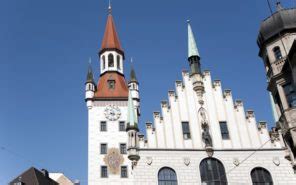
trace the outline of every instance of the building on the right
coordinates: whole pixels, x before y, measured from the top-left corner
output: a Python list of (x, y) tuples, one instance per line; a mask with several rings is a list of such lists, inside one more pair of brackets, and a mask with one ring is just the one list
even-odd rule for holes
[(260, 49), (259, 54), (264, 63), (267, 79), (267, 89), (270, 93), (271, 97), (271, 102), (275, 121), (277, 126), (276, 128), (280, 131), (283, 136), (288, 152), (287, 158), (290, 160), (294, 168), (296, 168), (296, 108), (296, 57), (296, 8), (283, 8), (280, 3), (276, 3), (276, 11), (269, 17), (262, 21), (260, 28), (259, 34), (257, 39), (257, 43)]

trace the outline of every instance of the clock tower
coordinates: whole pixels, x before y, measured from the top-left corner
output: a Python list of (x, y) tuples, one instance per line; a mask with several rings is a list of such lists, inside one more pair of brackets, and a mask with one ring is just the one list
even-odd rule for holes
[(88, 185), (103, 184), (117, 184), (120, 182), (124, 182), (129, 185), (132, 181), (131, 174), (131, 162), (128, 157), (128, 139), (127, 128), (128, 106), (129, 89), (124, 76), (124, 51), (122, 47), (116, 30), (114, 21), (111, 12), (111, 7), (109, 4), (108, 12), (108, 16), (104, 35), (99, 53), (100, 69), (100, 75), (97, 85), (94, 80), (91, 66), (88, 70), (86, 86), (86, 98), (85, 98), (88, 110)]

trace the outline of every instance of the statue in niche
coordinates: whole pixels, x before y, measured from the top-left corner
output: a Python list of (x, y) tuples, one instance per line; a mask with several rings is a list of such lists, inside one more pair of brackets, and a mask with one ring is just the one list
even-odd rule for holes
[(202, 138), (205, 144), (206, 149), (208, 147), (212, 147), (212, 140), (209, 130), (208, 122), (207, 117), (206, 111), (202, 106), (199, 111), (199, 114), (201, 122), (202, 130), (203, 130), (202, 133)]
[(203, 127), (208, 124), (206, 113), (204, 108), (200, 108), (199, 113), (201, 119), (199, 120), (201, 120), (201, 124)]
[(211, 135), (210, 135), (208, 126), (204, 127), (203, 128), (202, 137), (205, 144), (206, 149), (208, 147), (212, 147), (212, 140)]

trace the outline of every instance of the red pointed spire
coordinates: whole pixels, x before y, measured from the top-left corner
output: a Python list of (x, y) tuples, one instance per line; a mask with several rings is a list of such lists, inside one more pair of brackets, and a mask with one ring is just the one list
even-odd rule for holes
[(121, 46), (120, 41), (118, 35), (116, 31), (116, 29), (113, 18), (111, 14), (111, 11), (109, 7), (109, 13), (108, 17), (105, 31), (102, 43), (101, 50), (100, 52), (102, 53), (104, 50), (113, 49), (118, 50), (123, 53), (124, 52)]

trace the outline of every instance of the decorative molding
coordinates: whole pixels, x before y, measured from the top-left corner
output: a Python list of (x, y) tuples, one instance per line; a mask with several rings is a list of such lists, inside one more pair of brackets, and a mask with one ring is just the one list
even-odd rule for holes
[(190, 162), (191, 162), (189, 157), (184, 157), (183, 160), (185, 165), (188, 166), (189, 166)]
[(127, 99), (123, 101), (110, 101), (112, 100), (108, 101), (95, 101), (94, 99), (93, 104), (95, 106), (97, 106), (102, 107), (110, 105), (110, 104), (115, 105), (119, 107), (125, 107), (129, 104), (126, 103), (128, 103)]
[(274, 157), (273, 159), (273, 163), (277, 166), (281, 165), (280, 164), (280, 160), (279, 157)]
[(146, 157), (146, 163), (149, 165), (151, 165), (153, 161), (152, 157)]
[(239, 166), (240, 162), (238, 158), (233, 158), (233, 163), (235, 166)]
[[(215, 152), (226, 152), (224, 151), (233, 152), (237, 152), (254, 151), (283, 151), (287, 149), (285, 148), (264, 148), (260, 149), (252, 148), (248, 148), (244, 149), (215, 149)], [(203, 151), (207, 151), (204, 149), (178, 149), (162, 148), (139, 148), (140, 151), (197, 151), (195, 152)]]

